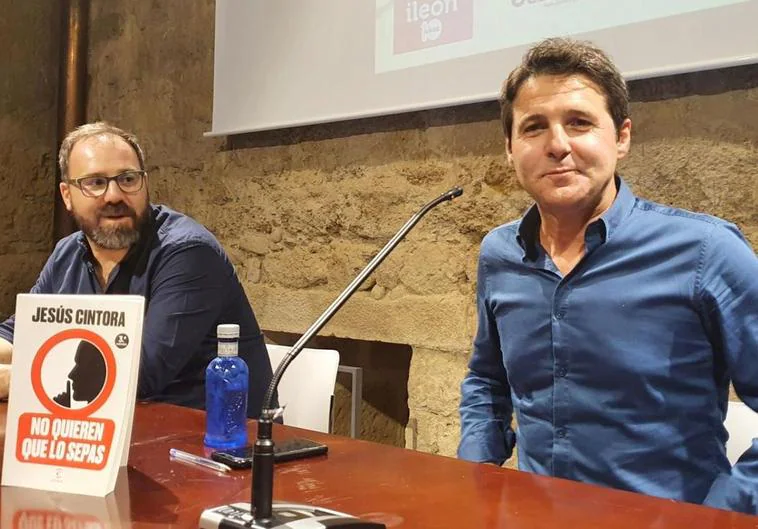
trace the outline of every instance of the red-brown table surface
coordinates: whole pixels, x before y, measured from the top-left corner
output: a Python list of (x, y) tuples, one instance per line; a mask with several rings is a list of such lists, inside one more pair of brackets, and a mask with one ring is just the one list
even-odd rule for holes
[[(276, 465), (274, 498), (318, 505), (385, 523), (388, 527), (419, 528), (496, 528), (519, 529), (571, 528), (636, 529), (644, 528), (721, 529), (758, 529), (758, 518), (734, 513), (504, 469), (341, 437), (328, 435), (276, 425), (275, 440), (301, 435), (328, 443), (329, 455)], [(221, 474), (169, 460), (168, 452), (171, 447), (201, 454), (205, 412), (160, 404), (137, 404), (128, 467), (120, 475), (116, 491), (104, 499), (49, 493), (28, 489), (4, 487), (1, 493), (3, 527), (83, 527), (88, 520), (91, 527), (103, 526), (195, 528), (204, 508), (233, 502), (250, 501), (250, 471)], [(0, 405), (0, 424), (5, 424), (5, 405)], [(250, 422), (250, 434), (254, 440), (255, 422)]]

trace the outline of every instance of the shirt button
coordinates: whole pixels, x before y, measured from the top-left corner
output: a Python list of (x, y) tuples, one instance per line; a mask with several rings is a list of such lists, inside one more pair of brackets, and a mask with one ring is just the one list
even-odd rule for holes
[(564, 367), (562, 367), (558, 369), (556, 374), (557, 374), (558, 377), (565, 377), (567, 374), (567, 369)]
[(567, 434), (566, 429), (564, 428), (558, 428), (556, 431), (556, 436), (559, 438), (565, 438)]

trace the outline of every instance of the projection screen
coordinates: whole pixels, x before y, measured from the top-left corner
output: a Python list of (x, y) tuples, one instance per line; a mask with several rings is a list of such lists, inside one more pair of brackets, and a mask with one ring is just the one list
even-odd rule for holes
[(211, 136), (224, 135), (320, 123), (491, 100), (496, 98), (503, 80), (531, 43), (549, 36), (565, 35), (595, 42), (612, 56), (628, 80), (758, 62), (758, 0), (216, 0), (213, 113)]

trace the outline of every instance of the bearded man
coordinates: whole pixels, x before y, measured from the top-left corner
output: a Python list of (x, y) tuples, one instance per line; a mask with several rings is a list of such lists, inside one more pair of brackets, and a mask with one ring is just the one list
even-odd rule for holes
[[(243, 288), (227, 255), (213, 234), (193, 219), (167, 207), (150, 204), (144, 154), (134, 135), (104, 122), (97, 122), (76, 128), (62, 142), (58, 159), (61, 175), (60, 191), (66, 208), (76, 221), (79, 231), (59, 241), (30, 292), (48, 294), (130, 294), (144, 296), (146, 304), (137, 398), (165, 402), (197, 408), (205, 408), (205, 369), (217, 350), (216, 326), (221, 323), (236, 323), (240, 325), (239, 355), (247, 362), (250, 374), (248, 416), (258, 418), (272, 372), (262, 334)], [(0, 361), (8, 363), (12, 355), (14, 320), (12, 316), (0, 325)], [(0, 397), (7, 396), (11, 369), (6, 365), (0, 378)]]

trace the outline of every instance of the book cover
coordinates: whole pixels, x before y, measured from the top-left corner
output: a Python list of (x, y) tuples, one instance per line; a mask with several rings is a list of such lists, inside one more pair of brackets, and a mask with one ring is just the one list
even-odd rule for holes
[(2, 485), (104, 497), (114, 490), (119, 467), (126, 465), (135, 403), (144, 312), (144, 298), (140, 296), (107, 295), (20, 294), (17, 298), (12, 364), (12, 375), (7, 416)]

